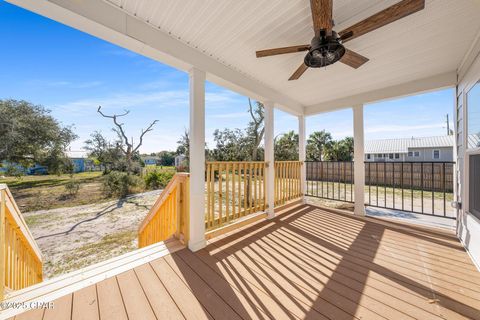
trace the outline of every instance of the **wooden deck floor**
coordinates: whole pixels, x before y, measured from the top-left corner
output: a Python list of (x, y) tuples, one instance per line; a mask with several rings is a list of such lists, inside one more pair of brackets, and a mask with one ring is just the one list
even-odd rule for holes
[(193, 253), (185, 249), (141, 266), (56, 300), (54, 310), (35, 310), (19, 315), (14, 319), (110, 319), (114, 320), (131, 319), (347, 319), (480, 319), (480, 275), (453, 233), (370, 218), (361, 218), (328, 212), (313, 206), (303, 206), (291, 210), (271, 221), (263, 221), (211, 241), (206, 249)]

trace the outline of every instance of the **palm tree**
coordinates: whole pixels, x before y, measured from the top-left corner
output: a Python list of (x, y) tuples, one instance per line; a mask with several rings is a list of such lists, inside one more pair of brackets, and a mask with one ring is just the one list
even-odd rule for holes
[(322, 161), (325, 148), (332, 143), (332, 135), (324, 130), (321, 131), (316, 131), (312, 133), (309, 137), (307, 141), (306, 152), (306, 156), (307, 160), (314, 161)]

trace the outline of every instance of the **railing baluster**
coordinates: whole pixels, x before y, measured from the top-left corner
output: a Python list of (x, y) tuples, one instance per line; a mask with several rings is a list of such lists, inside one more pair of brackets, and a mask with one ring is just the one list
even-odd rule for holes
[(434, 172), (435, 170), (435, 166), (433, 162), (432, 163), (432, 177), (431, 181), (432, 187), (432, 212), (433, 216), (435, 211), (434, 212), (435, 196), (435, 176)]

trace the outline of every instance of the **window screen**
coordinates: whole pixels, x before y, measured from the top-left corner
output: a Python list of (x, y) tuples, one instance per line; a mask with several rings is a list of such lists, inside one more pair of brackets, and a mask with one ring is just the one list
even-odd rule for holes
[(467, 120), (468, 126), (468, 143), (467, 148), (476, 148), (480, 147), (480, 82), (475, 84), (473, 88), (467, 93), (467, 108), (468, 116)]
[(470, 155), (469, 172), (469, 211), (474, 215), (480, 219), (480, 155)]

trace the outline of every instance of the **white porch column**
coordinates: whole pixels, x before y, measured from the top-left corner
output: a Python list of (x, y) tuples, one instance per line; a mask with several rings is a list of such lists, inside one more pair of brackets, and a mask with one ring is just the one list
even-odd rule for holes
[(306, 178), (306, 162), (305, 164), (306, 156), (306, 142), (305, 121), (305, 117), (304, 115), (300, 115), (298, 117), (299, 146), (299, 159), (302, 163), (301, 168), (300, 178), (301, 184), (300, 186), (301, 190), (303, 203), (305, 203)]
[(269, 101), (264, 102), (265, 114), (265, 132), (264, 136), (265, 154), (265, 161), (268, 162), (268, 167), (266, 171), (266, 199), (268, 206), (268, 218), (270, 219), (275, 217), (274, 210), (274, 177), (275, 173), (274, 168), (274, 103)]
[(190, 206), (189, 210), (190, 214), (189, 224), (190, 234), (188, 247), (194, 252), (206, 246), (205, 233), (205, 138), (205, 81), (206, 75), (204, 71), (193, 68), (189, 72), (190, 115), (190, 128), (189, 132), (190, 136), (189, 156), (190, 176)]
[(353, 107), (354, 133), (354, 195), (355, 199), (354, 212), (357, 215), (365, 215), (365, 208), (364, 203), (365, 199), (364, 188), (365, 184), (364, 143), (364, 120), (363, 105), (357, 105)]

